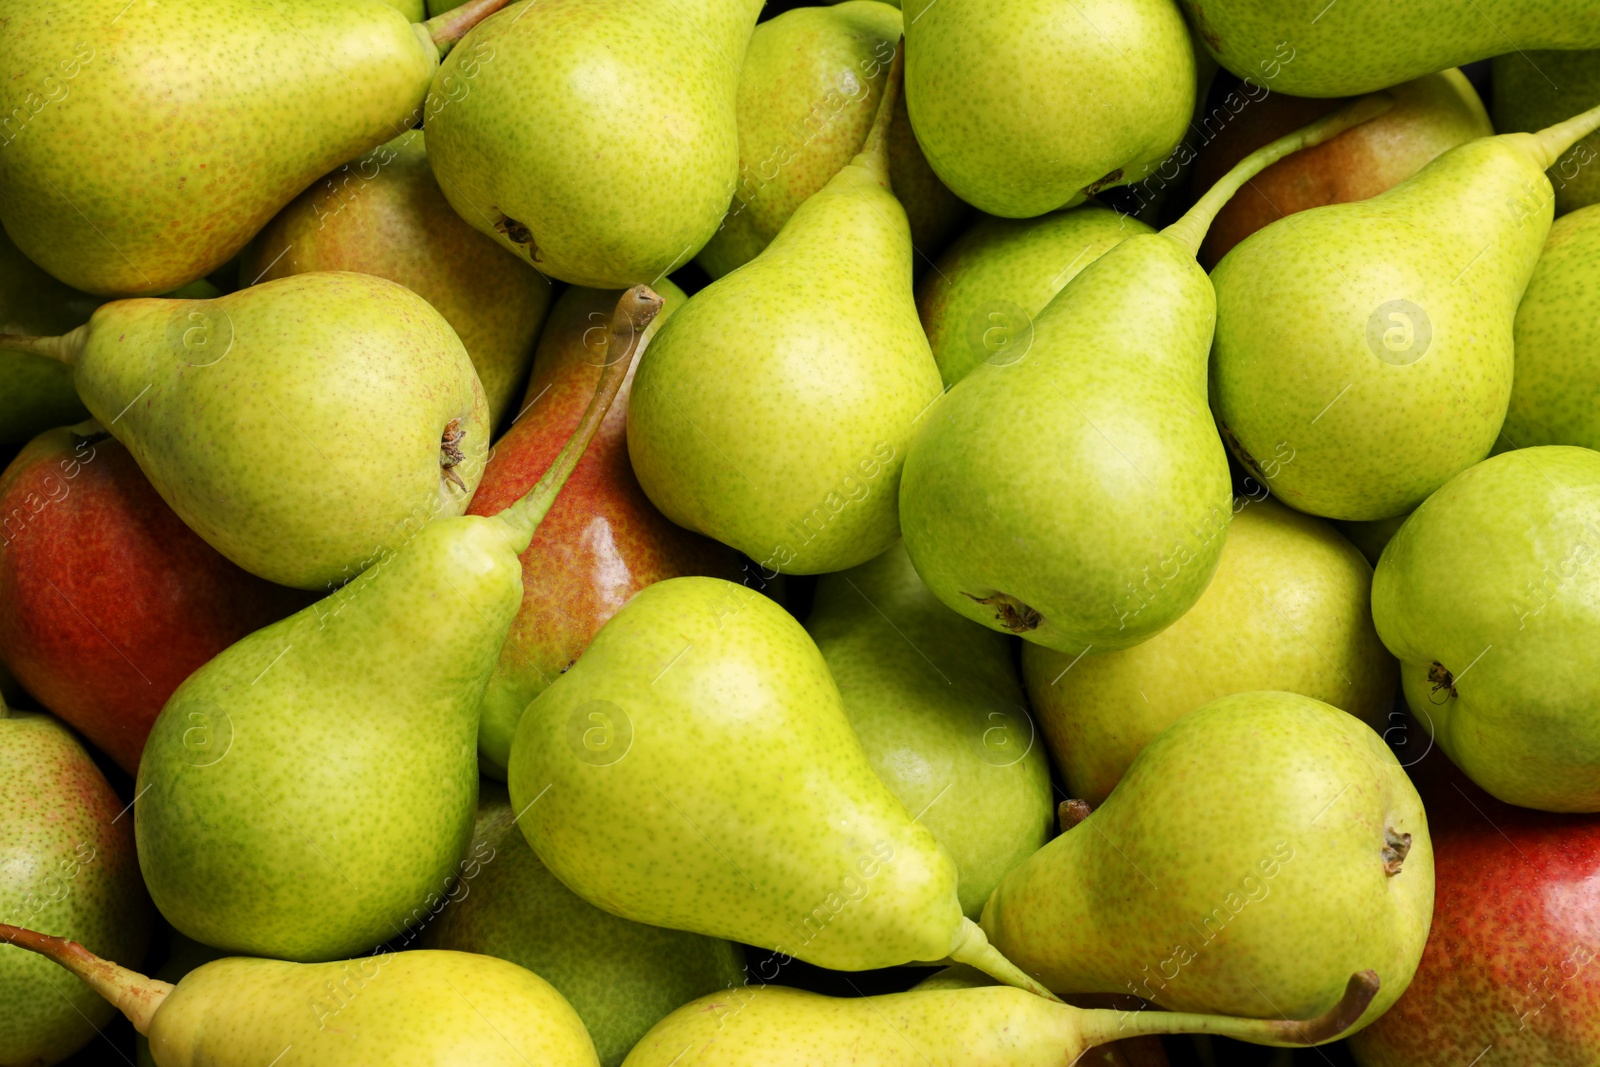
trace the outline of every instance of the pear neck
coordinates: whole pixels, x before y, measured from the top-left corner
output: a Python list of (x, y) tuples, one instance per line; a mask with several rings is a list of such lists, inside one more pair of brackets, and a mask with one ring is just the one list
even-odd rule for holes
[(1160, 232), (1184, 246), (1190, 255), (1196, 255), (1215, 217), (1222, 208), (1243, 186), (1268, 167), (1299, 150), (1326, 142), (1353, 127), (1384, 114), (1394, 106), (1394, 98), (1386, 91), (1362, 97), (1318, 121), (1274, 141), (1245, 157), (1211, 187), (1183, 217)]
[(425, 36), (437, 49), (440, 57), (445, 55), (473, 28), (486, 18), (505, 7), (512, 0), (470, 0), (462, 5), (419, 24)]
[(949, 959), (954, 962), (968, 965), (1005, 984), (1020, 988), (1049, 1000), (1059, 1002), (1059, 998), (1035, 978), (1027, 974), (1009, 960), (989, 942), (982, 928), (970, 919), (963, 918), (956, 942), (949, 953)]
[(663, 299), (647, 286), (639, 285), (630, 289), (619, 299), (610, 324), (605, 351), (605, 362), (595, 392), (578, 425), (552, 464), (528, 493), (498, 514), (497, 518), (509, 527), (513, 546), (519, 555), (531, 544), (532, 537), (595, 435), (622, 386), (646, 330), (663, 306)]
[(903, 78), (904, 52), (904, 37), (897, 43), (874, 119), (862, 147), (851, 161), (851, 165), (863, 168), (881, 185), (892, 192), (888, 162), (888, 133), (899, 99)]
[(1513, 134), (1505, 135), (1518, 140), (1537, 161), (1540, 169), (1549, 169), (1579, 140), (1600, 128), (1600, 104), (1565, 121), (1532, 134)]
[(42, 337), (14, 334), (0, 334), (0, 350), (24, 352), (51, 358), (70, 367), (76, 367), (87, 342), (90, 324), (86, 323), (65, 334), (58, 336)]
[(147, 977), (94, 955), (77, 942), (6, 924), (0, 922), (0, 938), (12, 945), (38, 953), (52, 960), (82, 980), (129, 1019), (140, 1034), (148, 1035), (151, 1023), (158, 1009), (175, 988), (172, 984)]

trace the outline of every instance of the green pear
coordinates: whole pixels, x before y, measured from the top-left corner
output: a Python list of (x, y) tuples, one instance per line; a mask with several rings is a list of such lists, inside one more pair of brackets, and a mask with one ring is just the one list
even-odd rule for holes
[(912, 127), (932, 169), (955, 194), (988, 214), (1021, 219), (1081, 203), (1105, 187), (1120, 185), (1166, 159), (1187, 131), (1195, 108), (1196, 69), (1189, 33), (1174, 0), (1080, 0), (1067, 10), (1045, 0), (967, 0), (956, 4), (917, 0), (906, 9), (906, 97)]
[(1319, 701), (1286, 692), (1256, 692), (1223, 697), (1185, 715), (1144, 748), (1106, 802), (1007, 876), (986, 906), (982, 924), (995, 944), (1056, 992), (1132, 993), (1169, 1010), (1276, 1018), (1308, 1016), (1335, 1004), (1351, 972), (1372, 969), (1383, 984), (1357, 1026), (1374, 1020), (1405, 991), (1417, 967), (1430, 926), (1434, 887), (1432, 853), (1422, 804), (1404, 771), (1379, 736), (1358, 719)]
[(1215, 295), (1194, 254), (1215, 211), (1252, 175), (1298, 148), (1321, 142), (1393, 105), (1382, 96), (1361, 100), (1246, 157), (1178, 222), (1162, 232), (1128, 236), (1076, 275), (1037, 317), (1030, 346), (1004, 346), (1000, 358), (972, 369), (923, 416), (906, 462), (899, 496), (905, 544), (920, 576), (946, 605), (977, 622), (1072, 655), (1129, 648), (1171, 625), (1195, 603), (1216, 569), (1232, 513), (1231, 479), (1223, 446), (1206, 408), (1205, 364), (1212, 337)]
[(690, 999), (744, 982), (743, 952), (736, 944), (691, 933), (635, 923), (594, 907), (560, 883), (538, 860), (517, 828), (514, 810), (503, 785), (483, 781), (472, 847), (453, 899), (423, 931), (421, 946), (499, 956), (540, 975), (567, 999), (587, 1027), (603, 1067), (615, 1067), (653, 1024)]
[(1556, 220), (1516, 312), (1514, 327), (1516, 357), (1512, 391), (1499, 445), (1511, 448), (1561, 444), (1600, 449), (1600, 375), (1600, 207), (1599, 203)]
[[(150, 936), (150, 905), (138, 874), (130, 819), (123, 818), (127, 810), (86, 751), (64, 725), (48, 715), (10, 712), (0, 699), (0, 919), (22, 923), (87, 943), (104, 955), (136, 967), (143, 958)], [(56, 1064), (89, 1042), (115, 1012), (90, 986), (63, 975), (48, 961), (11, 946), (0, 946), (0, 1064)]]
[(731, 198), (739, 171), (736, 101), (741, 62), (763, 0), (686, 0), (665, 6), (652, 0), (522, 0), (483, 22), (439, 67), (428, 98), (428, 154), (441, 187), (463, 219), (552, 277), (580, 286), (612, 289), (653, 281), (690, 260), (714, 234)]
[[(36, 354), (0, 351), (0, 445), (22, 443), (49, 429), (83, 421), (89, 417), (74, 388), (70, 369), (54, 360)], [(0, 333), (36, 336), (60, 334), (83, 324), (102, 301), (61, 284), (26, 258), (0, 229)]]
[(187, 936), (228, 951), (303, 961), (337, 959), (403, 935), (450, 886), (470, 841), (477, 796), (477, 714), (485, 687), (523, 595), (519, 557), (593, 434), (629, 368), (638, 334), (660, 306), (660, 298), (641, 286), (623, 295), (612, 323), (609, 353), (616, 354), (569, 444), (529, 494), (496, 516), (461, 516), (430, 523), (329, 597), (232, 645), (191, 675), (174, 693), (156, 720), (139, 763), (135, 820), (141, 869), (154, 901), (168, 921)]
[(383, 0), (398, 11), (409, 21), (413, 23), (423, 22), (429, 16), (423, 0)]
[[(794, 8), (756, 26), (745, 56), (738, 98), (739, 182), (722, 225), (696, 259), (715, 280), (758, 255), (805, 200), (823, 187), (859, 151), (870, 129), (903, 26), (900, 10), (877, 0), (849, 0), (832, 6)], [(969, 209), (934, 176), (912, 134), (902, 96), (889, 129), (889, 176), (910, 223), (913, 245), (924, 258), (939, 253)]]
[(1405, 182), (1370, 200), (1310, 209), (1262, 228), (1232, 249), (1211, 273), (1217, 296), (1217, 326), (1211, 372), (1211, 398), (1219, 425), (1238, 458), (1285, 503), (1316, 515), (1362, 521), (1392, 517), (1412, 509), (1453, 475), (1486, 457), (1500, 432), (1512, 386), (1513, 318), (1551, 226), (1553, 191), (1544, 172), (1575, 140), (1600, 125), (1600, 108), (1537, 134), (1515, 133), (1474, 140), (1446, 152)]
[(946, 387), (953, 386), (983, 361), (1004, 363), (1024, 356), (1033, 343), (1035, 318), (1074, 277), (1114, 246), (1133, 235), (1154, 233), (1150, 226), (1097, 202), (1034, 219), (1018, 220), (983, 217), (957, 239), (919, 283), (916, 294), (919, 315)]
[(249, 244), (239, 266), (248, 285), (316, 271), (354, 271), (376, 275), (404, 285), (428, 301), (454, 329), (472, 361), (487, 397), (490, 426), (500, 426), (527, 376), (535, 341), (552, 301), (550, 281), (460, 220), (441, 192), (428, 164), (422, 130), (411, 130), (329, 174), (286, 206)]
[(954, 864), (926, 826), (916, 820), (877, 776), (854, 732), (824, 658), (799, 623), (759, 592), (721, 579), (683, 576), (646, 587), (605, 624), (578, 662), (531, 703), (518, 725), (507, 778), (519, 825), (541, 860), (563, 883), (592, 903), (624, 918), (753, 944), (827, 968), (860, 970), (947, 958), (968, 963), (1012, 983), (1040, 988), (995, 953), (960, 910)]
[(1377, 637), (1370, 611), (1372, 568), (1359, 552), (1327, 523), (1266, 501), (1244, 500), (1236, 511), (1215, 577), (1191, 610), (1165, 631), (1127, 650), (1077, 658), (1041, 646), (1025, 644), (1022, 663), (1029, 695), (1070, 796), (1097, 806), (1105, 800), (1142, 748), (1189, 711), (1218, 698), (1246, 691), (1277, 690), (1309, 696), (1345, 710), (1380, 732), (1385, 728), (1397, 691), (1398, 667)]
[[(205, 964), (227, 957), (227, 953), (192, 940), (177, 932), (169, 930), (169, 948), (166, 960), (151, 977), (174, 985), (190, 972)], [(156, 1067), (146, 1036), (135, 1032), (135, 1067)]]
[(921, 583), (902, 545), (896, 545), (870, 563), (820, 579), (807, 627), (837, 684), (846, 712), (876, 774), (933, 835), (955, 861), (961, 910), (974, 919), (1001, 878), (1045, 843), (1052, 830), (1055, 816), (1047, 757), (1035, 734), (1013, 663), (1011, 641), (950, 611)]
[(428, 25), (413, 25), (398, 10), (375, 0), (306, 0), (282, 6), (247, 0), (211, 0), (199, 6), (142, 0), (33, 0), (9, 12), (0, 44), (0, 66), (8, 72), (0, 96), (0, 223), (28, 257), (68, 285), (93, 293), (119, 296), (161, 294), (207, 275), (229, 261), (274, 214), (321, 174), (415, 125), (440, 56), (472, 23), (507, 0), (479, 0)]
[(1348, 540), (1360, 550), (1370, 564), (1375, 568), (1385, 547), (1409, 515), (1409, 512), (1390, 518), (1366, 521), (1341, 521), (1334, 523)]
[[(1504, 132), (1537, 130), (1600, 102), (1600, 51), (1549, 51), (1519, 52), (1497, 57), (1492, 64), (1494, 91), (1494, 119), (1496, 128)], [(1548, 175), (1554, 187), (1556, 214), (1560, 215), (1600, 201), (1600, 138), (1592, 135), (1579, 141), (1549, 169)]]
[(1373, 579), (1373, 614), (1379, 635), (1399, 660), (1407, 703), (1449, 757), (1479, 785), (1506, 803), (1549, 811), (1600, 812), (1600, 726), (1592, 712), (1600, 693), (1592, 662), (1600, 628), (1600, 453), (1568, 445), (1517, 449), (1485, 461), (1456, 476), (1416, 510), (1386, 548)]
[(940, 395), (939, 377), (915, 311), (912, 284), (912, 252), (906, 215), (889, 188), (886, 135), (898, 94), (893, 70), (866, 143), (853, 161), (795, 211), (776, 238), (749, 264), (700, 291), (666, 323), (641, 362), (629, 407), (628, 438), (633, 467), (646, 494), (670, 520), (739, 549), (769, 572), (824, 573), (856, 566), (882, 553), (899, 538), (897, 499), (900, 471), (917, 417)]
[(1516, 50), (1600, 48), (1600, 0), (1474, 0), (1465, 7), (1460, 0), (1418, 0), (1400, 5), (1384, 0), (1338, 0), (1333, 4), (1292, 2), (1288, 0), (1181, 0), (1199, 36), (1228, 71), (1268, 84), (1273, 91), (1304, 97), (1337, 97), (1374, 91), (1431, 73)]
[(0, 923), (0, 938), (56, 961), (112, 1002), (147, 1039), (156, 1067), (254, 1067), (282, 1062), (311, 1067), (339, 1067), (350, 1064), (383, 1064), (387, 1067), (442, 1067), (461, 1063), (492, 1067), (596, 1067), (594, 1046), (571, 1005), (543, 979), (513, 964), (493, 957), (447, 951), (388, 952), (360, 959), (314, 964), (234, 957), (209, 962), (185, 974), (175, 985), (138, 974), (88, 952), (79, 943)]

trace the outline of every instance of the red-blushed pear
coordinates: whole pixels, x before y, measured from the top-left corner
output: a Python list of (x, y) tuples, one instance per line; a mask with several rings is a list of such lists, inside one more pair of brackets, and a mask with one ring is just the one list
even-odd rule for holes
[(27, 445), (0, 477), (0, 660), (35, 697), (128, 771), (135, 772), (149, 730), (169, 696), (191, 673), (235, 641), (307, 604), (311, 595), (268, 583), (235, 566), (187, 527), (153, 489), (124, 446), (93, 422), (43, 433)]

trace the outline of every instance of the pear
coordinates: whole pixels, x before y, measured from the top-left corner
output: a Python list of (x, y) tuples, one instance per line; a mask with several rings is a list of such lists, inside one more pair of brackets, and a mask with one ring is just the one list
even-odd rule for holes
[(1595, 402), (1600, 395), (1596, 370), (1600, 355), (1600, 207), (1599, 203), (1556, 220), (1515, 314), (1514, 331), (1516, 354), (1514, 378), (1499, 446), (1512, 448), (1542, 445), (1574, 445), (1600, 449), (1600, 413)]
[(553, 278), (588, 287), (613, 288), (654, 281), (690, 260), (715, 232), (734, 190), (739, 164), (735, 105), (741, 62), (763, 0), (687, 0), (667, 6), (650, 0), (522, 0), (483, 22), (439, 67), (428, 98), (428, 151), (439, 185), (462, 218)]
[[(1600, 51), (1522, 51), (1497, 57), (1492, 64), (1496, 128), (1504, 132), (1536, 130), (1600, 102)], [(1600, 138), (1592, 135), (1581, 140), (1549, 168), (1548, 175), (1555, 190), (1555, 207), (1557, 216), (1600, 201)]]
[(383, 0), (401, 13), (410, 22), (419, 23), (425, 20), (428, 16), (423, 0)]
[(960, 236), (917, 285), (917, 308), (945, 386), (953, 386), (983, 361), (1003, 363), (1024, 357), (1034, 341), (1034, 319), (1072, 279), (1111, 248), (1133, 235), (1154, 233), (1147, 224), (1096, 202), (1034, 219), (1018, 220), (983, 217)]
[(602, 1066), (615, 1067), (653, 1024), (689, 1000), (745, 981), (742, 949), (726, 941), (631, 922), (594, 907), (561, 884), (532, 853), (516, 825), (515, 812), (503, 785), (484, 781), (468, 864), (449, 904), (423, 929), (421, 947), (481, 953), (506, 959), (540, 975), (569, 1001), (588, 1029)]
[[(158, 980), (175, 984), (192, 971), (205, 964), (227, 957), (227, 953), (192, 940), (177, 932), (169, 930), (169, 946), (166, 959), (151, 977)], [(134, 1045), (136, 1067), (156, 1067), (146, 1036), (135, 1032)]]
[(478, 710), (486, 683), (521, 600), (522, 570), (518, 558), (587, 444), (628, 371), (637, 338), (661, 300), (641, 286), (623, 296), (611, 325), (613, 359), (567, 448), (528, 495), (495, 517), (462, 516), (430, 523), (331, 596), (238, 642), (195, 672), (173, 695), (155, 722), (140, 761), (135, 818), (141, 868), (153, 899), (169, 922), (189, 937), (230, 951), (304, 961), (336, 959), (401, 936), (449, 886), (470, 840), (477, 795), (476, 751)]
[[(739, 182), (726, 218), (696, 259), (713, 279), (719, 278), (758, 255), (805, 200), (824, 186), (859, 150), (871, 126), (903, 28), (901, 11), (877, 0), (847, 0), (829, 7), (805, 7), (788, 10), (756, 26), (745, 56), (738, 98)], [(969, 209), (934, 176), (912, 134), (902, 96), (891, 121), (888, 141), (890, 182), (907, 214), (914, 246), (924, 259), (939, 254)]]
[[(143, 958), (150, 936), (150, 904), (138, 875), (131, 824), (125, 807), (82, 746), (60, 722), (47, 715), (10, 711), (0, 698), (0, 910), (0, 916), (92, 944), (98, 952), (136, 967)], [(113, 1009), (89, 986), (61, 975), (49, 962), (12, 947), (0, 947), (0, 985), (6, 1009), (0, 1020), (0, 1064), (54, 1064), (88, 1043), (113, 1015)]]
[(1401, 515), (1379, 520), (1365, 521), (1342, 521), (1335, 524), (1348, 540), (1358, 548), (1372, 566), (1376, 566), (1386, 545), (1409, 516), (1408, 512)]
[[(70, 369), (54, 360), (36, 354), (0, 351), (0, 446), (23, 443), (46, 430), (83, 421), (88, 415), (74, 388)], [(63, 333), (86, 322), (101, 300), (62, 285), (26, 258), (0, 229), (0, 333), (37, 336)]]
[(315, 964), (233, 957), (211, 961), (185, 974), (175, 985), (149, 978), (94, 955), (76, 942), (0, 923), (0, 938), (57, 962), (109, 1000), (149, 1039), (149, 1049), (156, 1067), (244, 1067), (272, 1063), (294, 1049), (293, 1063), (314, 1067), (376, 1062), (395, 1067), (436, 1067), (464, 1063), (494, 1067), (524, 1067), (531, 1063), (562, 1067), (594, 1067), (597, 1062), (592, 1042), (570, 1005), (546, 981), (514, 964), (491, 957), (448, 951), (387, 952), (361, 959)]
[(1069, 9), (1044, 1), (967, 0), (956, 5), (917, 0), (906, 8), (906, 97), (912, 127), (932, 169), (955, 194), (989, 214), (1021, 219), (1082, 202), (1104, 188), (1121, 184), (1165, 159), (1186, 133), (1195, 107), (1195, 56), (1184, 21), (1173, 0), (1081, 0)]
[(1600, 3), (1595, 0), (1560, 0), (1546, 3), (1523, 0), (1476, 0), (1465, 10), (1458, 0), (1419, 0), (1399, 6), (1383, 0), (1340, 0), (1334, 5), (1292, 3), (1288, 0), (1181, 0), (1199, 36), (1228, 71), (1269, 84), (1273, 91), (1306, 97), (1330, 97), (1359, 94), (1399, 84), (1422, 75), (1517, 50), (1600, 48)]
[(1106, 802), (1007, 876), (984, 909), (983, 924), (993, 943), (1056, 992), (1130, 992), (1169, 1010), (1276, 1018), (1309, 1016), (1335, 1004), (1351, 972), (1372, 969), (1383, 985), (1355, 1026), (1373, 1021), (1404, 992), (1420, 960), (1431, 918), (1434, 885), (1431, 848), (1422, 804), (1404, 771), (1379, 736), (1353, 716), (1308, 697), (1275, 691), (1226, 696), (1182, 717), (1144, 748)]
[(8, 71), (0, 102), (0, 222), (28, 257), (66, 284), (91, 293), (119, 296), (161, 294), (203, 277), (229, 261), (274, 214), (321, 174), (415, 125), (439, 56), (473, 24), (507, 0), (477, 0), (428, 24), (414, 26), (397, 10), (383, 3), (313, 0), (280, 6), (247, 0), (210, 0), (200, 7), (140, 0), (36, 0), (11, 11), (0, 44), (0, 67)]
[(1221, 697), (1245, 691), (1278, 690), (1310, 696), (1346, 711), (1382, 732), (1398, 691), (1398, 667), (1377, 637), (1369, 611), (1372, 568), (1359, 552), (1325, 522), (1267, 501), (1250, 502), (1238, 505), (1215, 577), (1192, 609), (1165, 631), (1131, 649), (1077, 658), (1037, 645), (1024, 644), (1023, 666), (1028, 692), (1069, 795), (1097, 806), (1105, 800), (1139, 752), (1167, 727), (1193, 709)]
[(1206, 410), (1205, 362), (1213, 326), (1213, 289), (1193, 257), (1211, 216), (1250, 176), (1300, 147), (1321, 142), (1391, 106), (1388, 97), (1370, 97), (1250, 155), (1178, 222), (1160, 233), (1130, 236), (1096, 259), (1057, 294), (1034, 323), (1032, 345), (970, 371), (921, 418), (899, 489), (905, 547), (924, 581), (946, 605), (974, 621), (1072, 655), (1128, 648), (1164, 629), (1194, 605), (1216, 568), (1233, 510), (1226, 454)]
[(685, 576), (646, 587), (605, 625), (580, 660), (537, 698), (523, 715), (512, 748), (508, 785), (521, 829), (541, 860), (564, 884), (595, 905), (627, 919), (740, 941), (835, 970), (861, 970), (949, 958), (1043, 992), (989, 947), (958, 904), (955, 864), (926, 827), (915, 819), (876, 775), (850, 725), (826, 662), (799, 623), (760, 593), (720, 579)]
[(837, 684), (846, 712), (876, 774), (933, 835), (955, 861), (961, 910), (974, 919), (1001, 878), (1045, 843), (1055, 822), (1048, 761), (1038, 740), (1013, 666), (1011, 640), (950, 612), (922, 583), (901, 544), (864, 565), (820, 579), (807, 627)]
[(240, 263), (241, 276), (249, 285), (315, 271), (354, 271), (376, 275), (406, 286), (429, 302), (455, 330), (474, 365), (488, 401), (490, 426), (500, 425), (526, 377), (536, 339), (551, 302), (551, 282), (459, 219), (441, 192), (428, 164), (422, 130), (411, 130), (334, 171), (289, 203), (250, 243)]
[(1590, 662), (1600, 629), (1600, 565), (1595, 562), (1600, 533), (1600, 453), (1568, 445), (1517, 449), (1482, 462), (1450, 480), (1413, 513), (1386, 548), (1373, 579), (1373, 613), (1379, 636), (1399, 659), (1406, 701), (1446, 754), (1481, 787), (1509, 804), (1558, 812), (1600, 812), (1600, 725), (1592, 714), (1600, 689)]
[(795, 212), (759, 257), (698, 293), (665, 325), (641, 362), (629, 410), (628, 437), (633, 467), (645, 492), (669, 519), (740, 550), (771, 573), (823, 573), (854, 567), (882, 553), (898, 539), (897, 494), (902, 465), (917, 416), (940, 394), (939, 377), (913, 306), (911, 242), (905, 213), (889, 189), (886, 136), (898, 92), (893, 69), (862, 152)]

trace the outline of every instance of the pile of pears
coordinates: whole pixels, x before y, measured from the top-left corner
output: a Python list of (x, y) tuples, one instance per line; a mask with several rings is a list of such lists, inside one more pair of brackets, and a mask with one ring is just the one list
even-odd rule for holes
[[(1536, 1010), (1438, 993), (1443, 966), (1520, 976), (1558, 963), (1513, 940), (1475, 949), (1440, 914), (1460, 889), (1428, 829), (1475, 800), (1532, 813), (1554, 848), (1600, 813), (1600, 15), (1597, 2), (1299, 0), (852, 0), (819, 6), (727, 0), (0, 0), (0, 738), (0, 1064), (754, 1067), (1068, 1067), (1072, 1064), (1458, 1064), (1485, 1032), (1496, 1063), (1562, 1067), (1600, 1063), (1600, 1030), (1550, 1006), (1600, 1003), (1600, 977), (1569, 956)], [(1554, 896), (1534, 868), (1498, 872), (1501, 898), (1558, 900), (1593, 942), (1600, 861)]]

